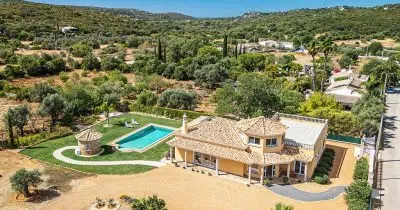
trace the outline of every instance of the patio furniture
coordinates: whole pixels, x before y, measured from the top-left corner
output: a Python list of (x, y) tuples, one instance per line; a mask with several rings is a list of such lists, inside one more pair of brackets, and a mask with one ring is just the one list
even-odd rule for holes
[(134, 119), (131, 120), (131, 121), (133, 125), (141, 125)]
[(127, 122), (125, 122), (125, 127), (128, 128), (133, 128), (133, 126)]

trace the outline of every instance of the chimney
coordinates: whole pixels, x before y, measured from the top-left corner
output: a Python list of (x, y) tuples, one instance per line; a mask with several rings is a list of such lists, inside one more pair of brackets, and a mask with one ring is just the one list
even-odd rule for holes
[(182, 134), (186, 135), (188, 131), (188, 125), (187, 127), (188, 122), (187, 121), (187, 117), (186, 112), (183, 116), (182, 126), (181, 130), (182, 128)]

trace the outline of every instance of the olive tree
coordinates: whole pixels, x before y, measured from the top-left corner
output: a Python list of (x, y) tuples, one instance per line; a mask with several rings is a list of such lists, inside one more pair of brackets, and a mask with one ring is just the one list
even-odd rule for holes
[(29, 171), (24, 168), (19, 170), (10, 178), (10, 180), (12, 189), (18, 192), (23, 194), (26, 197), (32, 196), (29, 190), (30, 185), (35, 187), (39, 184), (43, 182), (40, 172), (38, 170), (30, 171)]
[(56, 123), (60, 118), (63, 114), (66, 107), (66, 103), (63, 97), (57, 93), (56, 94), (52, 94), (45, 97), (41, 105), (40, 106), (39, 111), (42, 116), (50, 116), (51, 120), (51, 124), (50, 128), (53, 128), (56, 124)]

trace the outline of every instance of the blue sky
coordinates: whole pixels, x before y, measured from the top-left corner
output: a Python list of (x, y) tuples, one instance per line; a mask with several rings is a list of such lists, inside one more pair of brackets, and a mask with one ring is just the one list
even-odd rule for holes
[(117, 8), (132, 8), (154, 12), (178, 12), (197, 17), (220, 17), (237, 16), (249, 11), (282, 11), (301, 8), (316, 8), (338, 6), (346, 5), (349, 6), (371, 6), (387, 4), (400, 3), (400, 0), (111, 0), (31, 0), (37, 2), (66, 5), (72, 5), (93, 6)]

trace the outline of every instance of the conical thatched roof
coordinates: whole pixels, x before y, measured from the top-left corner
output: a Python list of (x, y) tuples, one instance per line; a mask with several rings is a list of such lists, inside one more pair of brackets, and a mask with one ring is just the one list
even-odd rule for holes
[(103, 135), (100, 133), (93, 131), (90, 129), (88, 129), (76, 135), (75, 136), (76, 139), (81, 142), (87, 142), (96, 141), (100, 139)]

